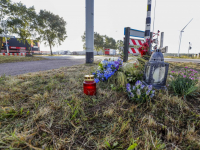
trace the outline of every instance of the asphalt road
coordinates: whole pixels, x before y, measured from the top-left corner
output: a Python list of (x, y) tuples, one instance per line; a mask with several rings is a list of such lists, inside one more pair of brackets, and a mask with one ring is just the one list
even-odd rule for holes
[[(81, 64), (84, 64), (85, 62), (85, 56), (41, 56), (49, 59), (47, 60), (36, 61), (24, 62), (6, 63), (0, 64), (0, 76), (4, 75), (16, 75), (23, 74), (31, 72), (45, 71), (46, 70), (57, 69), (61, 67), (70, 66)], [(199, 63), (200, 65), (200, 59), (179, 59), (165, 58), (165, 61), (172, 62), (190, 62)], [(95, 60), (102, 60), (110, 57), (95, 56)], [(116, 57), (111, 57), (111, 59), (119, 59)]]
[[(38, 57), (42, 57), (50, 59), (85, 59), (85, 56), (74, 56), (68, 55), (64, 55), (62, 56), (40, 56)], [(165, 61), (174, 62), (187, 62), (200, 63), (200, 59), (184, 59), (170, 58), (165, 58)], [(99, 56), (95, 56), (95, 60), (100, 59), (102, 59), (109, 58), (109, 57)], [(117, 59), (117, 57), (110, 57), (112, 59)]]

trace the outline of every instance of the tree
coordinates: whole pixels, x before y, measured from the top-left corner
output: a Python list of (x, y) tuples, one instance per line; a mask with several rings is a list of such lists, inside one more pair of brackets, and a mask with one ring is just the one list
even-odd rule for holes
[(104, 45), (103, 38), (99, 33), (95, 32), (94, 35), (94, 45), (96, 52), (97, 50), (97, 54), (98, 56), (98, 52), (102, 50)]
[(115, 39), (114, 39), (111, 37), (109, 37), (105, 35), (104, 37), (105, 39), (104, 47), (107, 48), (116, 49), (116, 43)]
[[(1, 0), (0, 6), (1, 10), (0, 14), (1, 12), (0, 16), (1, 14), (0, 19), (1, 22), (6, 16), (7, 14), (8, 16), (10, 12), (9, 9), (8, 9), (11, 4), (11, 1), (9, 0)], [(0, 37), (0, 52), (1, 50), (3, 41), (6, 39), (2, 37)], [(0, 34), (4, 33), (3, 32), (3, 29), (1, 25), (0, 26)]]
[(116, 44), (116, 48), (119, 49), (119, 47), (123, 47), (124, 46), (124, 42), (121, 40), (117, 40)]
[(8, 19), (8, 25), (11, 29), (10, 31), (13, 33), (17, 34), (19, 36), (18, 40), (24, 43), (29, 50), (30, 52), (31, 39), (36, 35), (37, 29), (37, 14), (36, 14), (34, 6), (28, 8), (20, 2), (19, 3), (15, 3), (10, 6), (11, 15)]
[(82, 42), (84, 42), (83, 47), (84, 50), (86, 50), (86, 32), (84, 32), (84, 34), (80, 37), (82, 38)]
[(54, 15), (54, 14), (48, 11), (44, 10), (40, 10), (38, 18), (38, 23), (39, 27), (38, 31), (40, 36), (39, 35), (39, 39), (45, 42), (45, 45), (48, 45), (50, 48), (51, 54), (52, 56), (52, 47), (56, 45), (54, 44), (58, 44), (61, 45), (61, 41), (62, 43), (66, 38), (66, 23), (63, 18), (59, 17), (58, 15)]
[[(103, 36), (96, 32), (94, 32), (94, 45), (95, 49), (97, 52), (98, 55), (98, 52), (102, 50), (103, 52), (103, 47), (116, 49), (116, 41), (112, 38), (109, 37), (105, 35), (106, 36)], [(85, 38), (86, 38), (85, 31), (82, 37), (81, 35), (82, 41), (83, 43), (84, 41), (83, 49), (86, 49), (86, 47)]]

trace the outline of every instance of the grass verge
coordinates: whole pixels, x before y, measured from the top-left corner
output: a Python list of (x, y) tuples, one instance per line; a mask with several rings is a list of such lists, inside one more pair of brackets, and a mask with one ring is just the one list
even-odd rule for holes
[[(199, 97), (188, 98), (187, 100), (171, 95), (168, 91), (157, 91), (156, 97), (149, 102), (144, 104), (136, 104), (129, 101), (125, 91), (117, 91), (113, 90), (108, 83), (97, 83), (97, 96), (87, 96), (83, 94), (82, 84), (84, 75), (88, 74), (96, 68), (98, 63), (90, 65), (80, 65), (69, 67), (65, 67), (48, 71), (27, 74), (10, 77), (4, 76), (0, 77), (0, 106), (3, 106), (0, 110), (0, 149), (47, 149), (58, 149), (85, 150), (124, 149), (144, 149), (148, 150), (169, 149), (200, 149), (200, 101)], [(178, 66), (174, 63), (170, 63), (171, 69), (180, 69), (182, 66), (178, 62)], [(182, 64), (184, 67), (190, 64)], [(191, 63), (190, 67), (194, 67)]]
[(28, 57), (14, 56), (0, 56), (0, 64), (3, 63), (19, 62), (32, 61), (37, 61), (46, 59), (47, 58), (37, 57)]

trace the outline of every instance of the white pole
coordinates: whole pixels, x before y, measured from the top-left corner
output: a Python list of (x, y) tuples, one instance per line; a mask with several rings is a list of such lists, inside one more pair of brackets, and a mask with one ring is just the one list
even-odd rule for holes
[(86, 17), (86, 63), (93, 63), (94, 59), (94, 0), (87, 0), (85, 1), (86, 3), (86, 15), (85, 13)]
[(180, 47), (181, 43), (182, 33), (184, 31), (180, 31), (180, 40), (179, 45), (178, 56), (179, 58)]

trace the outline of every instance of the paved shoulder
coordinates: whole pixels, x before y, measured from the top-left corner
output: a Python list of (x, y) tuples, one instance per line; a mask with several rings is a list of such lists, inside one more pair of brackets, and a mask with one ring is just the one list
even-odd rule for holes
[(26, 62), (22, 62), (8, 63), (0, 64), (0, 76), (5, 74), (6, 75), (16, 75), (23, 74), (31, 72), (45, 71), (46, 70), (57, 69), (61, 67), (70, 66), (81, 64), (83, 64), (85, 63), (85, 59), (73, 59), (75, 60), (69, 59), (53, 59), (49, 60), (34, 61)]

